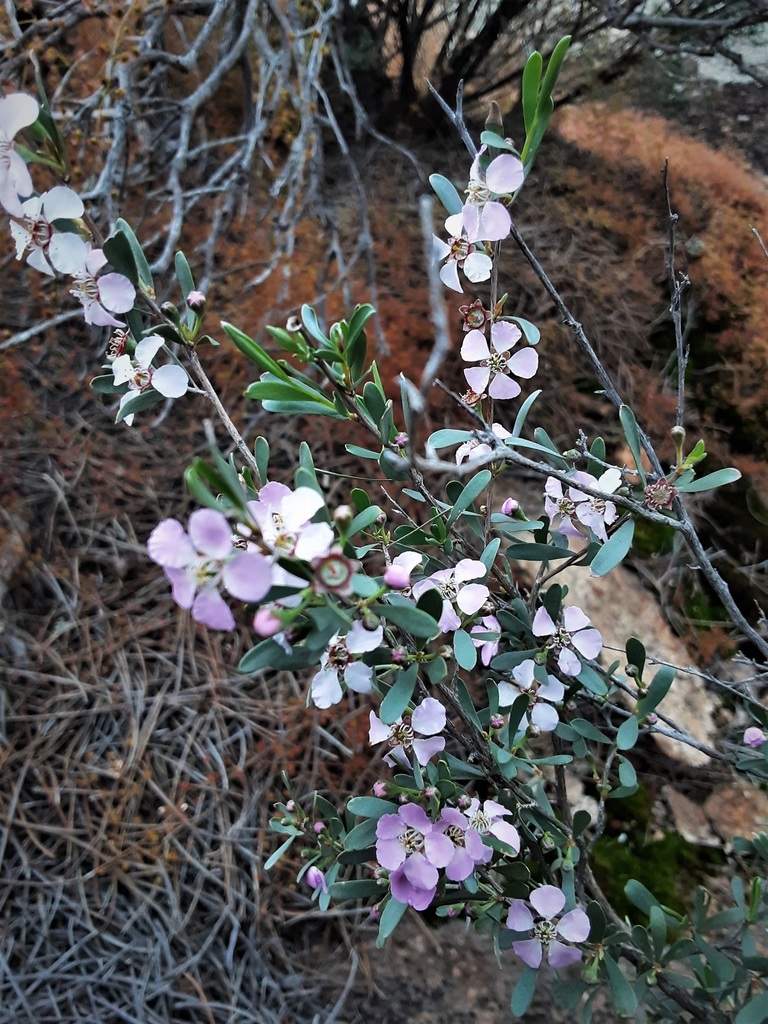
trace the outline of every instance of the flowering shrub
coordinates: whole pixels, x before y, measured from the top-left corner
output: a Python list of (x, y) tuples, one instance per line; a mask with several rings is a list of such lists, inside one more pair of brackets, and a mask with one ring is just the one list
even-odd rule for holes
[[(631, 550), (636, 521), (644, 518), (677, 530), (747, 641), (765, 659), (768, 644), (741, 612), (702, 547), (685, 505), (685, 495), (725, 485), (739, 477), (729, 468), (699, 477), (703, 441), (685, 453), (682, 423), (674, 424), (677, 459), (667, 470), (599, 363), (594, 370), (614, 404), (632, 461), (614, 466), (600, 437), (563, 452), (529, 418), (542, 390), (523, 395), (523, 384), (537, 376), (540, 333), (499, 294), (499, 245), (510, 237), (529, 255), (510, 214), (546, 130), (567, 38), (556, 49), (546, 70), (535, 53), (522, 76), (526, 137), (520, 151), (506, 138), (495, 107), (472, 157), (464, 198), (447, 178), (434, 174), (431, 184), (446, 210), (445, 238), (434, 238), (429, 273), (432, 302), (444, 302), (440, 284), (463, 293), (459, 269), (470, 284), (488, 282), (488, 293), (458, 308), (468, 393), (454, 405), (460, 423), (422, 437), (427, 390), (402, 378), (397, 408), (368, 355), (365, 327), (375, 310), (364, 304), (327, 330), (311, 307), (270, 333), (280, 359), (229, 322), (220, 325), (227, 338), (260, 372), (245, 394), (269, 412), (327, 417), (366, 431), (373, 448), (348, 445), (411, 502), (382, 509), (362, 486), (351, 489), (348, 505), (328, 509), (309, 445), (301, 443), (293, 488), (270, 478), (270, 446), (264, 437), (249, 448), (219, 400), (201, 364), (202, 323), (211, 314), (183, 254), (176, 254), (176, 277), (183, 307), (157, 303), (152, 271), (137, 237), (123, 220), (107, 240), (89, 233), (81, 200), (62, 184), (38, 195), (13, 139), (36, 120), (36, 101), (19, 93), (0, 100), (0, 201), (9, 215), (18, 258), (44, 274), (65, 277), (89, 324), (113, 328), (95, 390), (117, 398), (117, 420), (129, 426), (153, 403), (203, 395), (231, 435), (236, 454), (193, 461), (186, 484), (201, 506), (184, 525), (172, 518), (158, 524), (147, 539), (148, 556), (164, 570), (176, 603), (209, 629), (231, 630), (246, 617), (258, 639), (239, 665), (244, 674), (282, 668), (307, 669), (308, 702), (325, 711), (346, 700), (369, 703), (369, 743), (386, 745), (387, 778), (340, 810), (328, 794), (300, 794), (279, 807), (272, 826), (285, 839), (263, 866), (267, 870), (297, 842), (305, 862), (299, 876), (323, 909), (333, 900), (372, 899), (382, 944), (392, 935), (407, 908), (460, 914), (489, 934), (501, 957), (511, 950), (526, 967), (512, 997), (512, 1012), (522, 1017), (533, 999), (540, 966), (584, 968), (558, 986), (563, 1003), (589, 1019), (593, 984), (606, 984), (622, 1018), (645, 1005), (656, 1020), (674, 1020), (684, 1011), (703, 1021), (758, 1022), (766, 1006), (759, 979), (768, 973), (753, 935), (768, 913), (761, 872), (768, 857), (768, 839), (743, 840), (738, 852), (756, 868), (748, 888), (734, 875), (731, 905), (712, 914), (702, 893), (689, 920), (665, 905), (634, 879), (624, 893), (640, 914), (634, 923), (620, 916), (594, 877), (590, 858), (612, 799), (635, 794), (639, 782), (629, 754), (640, 740), (665, 726), (661, 708), (675, 673), (664, 665), (653, 673), (642, 640), (628, 637), (623, 659), (608, 663), (602, 637), (556, 579), (563, 562), (602, 578)], [(756, 779), (768, 779), (768, 714), (752, 702), (742, 744), (721, 756)], [(568, 805), (567, 772), (576, 763), (588, 764), (599, 799), (597, 819)], [(536, 510), (496, 493), (498, 477), (519, 466), (542, 481)], [(50, 135), (29, 160), (62, 167), (59, 137)], [(437, 337), (437, 362), (446, 355), (449, 338)], [(563, 302), (542, 270), (541, 279), (556, 302)], [(591, 351), (571, 316), (576, 338)]]

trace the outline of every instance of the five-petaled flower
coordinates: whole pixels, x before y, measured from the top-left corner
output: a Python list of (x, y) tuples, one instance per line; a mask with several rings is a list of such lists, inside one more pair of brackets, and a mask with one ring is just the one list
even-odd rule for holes
[(504, 400), (516, 397), (521, 393), (521, 386), (508, 375), (513, 374), (524, 379), (532, 379), (538, 368), (538, 354), (533, 347), (527, 347), (510, 357), (508, 353), (522, 337), (522, 333), (518, 327), (507, 321), (497, 321), (491, 325), (491, 345), (490, 350), (483, 330), (472, 330), (465, 335), (461, 350), (461, 357), (468, 362), (480, 362), (481, 366), (464, 369), (464, 375), (470, 388), (478, 394), (487, 393), (491, 398)]
[(0, 205), (13, 216), (21, 218), (24, 214), (20, 196), (31, 196), (34, 190), (31, 178), (25, 161), (15, 150), (13, 139), (20, 130), (30, 126), (37, 120), (39, 113), (39, 105), (33, 97), (20, 93), (14, 93), (0, 99)]
[(436, 589), (442, 597), (442, 611), (438, 626), (444, 632), (455, 631), (461, 627), (461, 619), (453, 607), (454, 602), (463, 614), (471, 617), (481, 609), (491, 594), (487, 585), (471, 582), (486, 577), (487, 570), (484, 564), (478, 560), (462, 559), (451, 569), (439, 570), (430, 576), (416, 582), (411, 590), (417, 601), (427, 590)]
[(476, 865), (489, 863), (493, 855), (493, 850), (483, 842), (480, 832), (473, 827), (468, 817), (457, 808), (444, 807), (436, 824), (451, 841), (454, 845), (453, 854), (445, 869), (446, 876), (450, 881), (462, 882), (474, 873)]
[(390, 871), (390, 884), (393, 897), (399, 902), (412, 906), (417, 910), (426, 910), (434, 897), (438, 880), (438, 869), (448, 865), (454, 856), (454, 845), (449, 837), (434, 825), (422, 808), (414, 804), (406, 804), (398, 809), (396, 814), (383, 815), (377, 822), (376, 835), (376, 856), (380, 865)]
[(554, 676), (545, 672), (547, 682), (542, 682), (535, 677), (536, 664), (531, 658), (512, 669), (513, 683), (503, 681), (498, 684), (499, 703), (502, 708), (511, 706), (522, 692), (528, 696), (531, 702), (524, 718), (524, 729), (530, 723), (542, 732), (551, 732), (557, 727), (559, 720), (558, 712), (552, 705), (561, 702), (565, 693), (565, 685)]
[(553, 477), (548, 477), (545, 486), (545, 511), (552, 521), (553, 528), (565, 535), (580, 537), (588, 536), (583, 529), (578, 528), (577, 523), (589, 528), (599, 540), (605, 542), (607, 538), (606, 527), (616, 521), (618, 514), (615, 504), (606, 497), (599, 498), (585, 493), (579, 489), (579, 485), (585, 485), (606, 495), (614, 493), (623, 483), (620, 469), (609, 468), (599, 478), (582, 471), (577, 471), (570, 477), (566, 493), (561, 482)]
[(54, 226), (54, 221), (61, 219), (77, 219), (83, 215), (84, 207), (81, 199), (74, 191), (64, 186), (57, 186), (39, 196), (30, 197), (22, 205), (22, 220), (11, 222), (10, 229), (16, 245), (16, 258), (20, 260), (26, 258), (26, 262), (36, 270), (51, 276), (56, 272), (68, 275), (74, 273), (83, 265), (88, 253), (87, 243), (78, 235), (72, 232), (58, 232)]
[(334, 539), (333, 531), (328, 523), (310, 523), (311, 518), (325, 505), (323, 496), (312, 488), (304, 486), (293, 491), (283, 483), (269, 482), (259, 489), (257, 500), (248, 502), (247, 508), (252, 520), (259, 528), (264, 544), (277, 555), (289, 555), (305, 561), (311, 561), (328, 555)]
[(518, 933), (533, 931), (533, 938), (514, 941), (512, 945), (515, 952), (526, 965), (534, 969), (540, 968), (546, 952), (549, 965), (555, 968), (565, 967), (581, 960), (581, 951), (563, 942), (583, 942), (589, 937), (590, 922), (586, 913), (578, 907), (555, 920), (565, 906), (566, 898), (562, 890), (552, 885), (545, 885), (531, 891), (528, 902), (536, 913), (536, 919), (524, 900), (514, 899), (511, 903), (506, 922), (508, 929)]
[(511, 811), (498, 802), (491, 799), (487, 799), (481, 803), (478, 798), (472, 797), (465, 812), (470, 827), (481, 835), (491, 835), (505, 844), (518, 854), (520, 848), (520, 836), (514, 825), (504, 819), (512, 815)]
[(446, 726), (446, 712), (442, 704), (434, 698), (427, 697), (408, 715), (401, 716), (393, 724), (386, 724), (371, 710), (369, 718), (369, 740), (371, 744), (387, 741), (391, 749), (384, 759), (391, 767), (399, 764), (405, 767), (410, 767), (409, 754), (413, 753), (420, 765), (425, 766), (433, 756), (445, 748), (445, 739), (438, 735)]
[(320, 671), (315, 674), (310, 686), (310, 698), (318, 708), (325, 709), (339, 702), (343, 694), (343, 686), (360, 693), (371, 693), (373, 681), (373, 669), (361, 661), (355, 659), (355, 655), (373, 651), (382, 644), (384, 628), (380, 625), (372, 630), (367, 630), (361, 621), (355, 621), (346, 636), (334, 635), (330, 640), (326, 651), (322, 657)]
[(232, 612), (219, 591), (221, 585), (232, 597), (245, 602), (257, 602), (267, 594), (272, 585), (272, 566), (260, 553), (234, 549), (231, 525), (222, 513), (213, 509), (201, 509), (189, 516), (188, 533), (176, 519), (165, 519), (150, 534), (147, 545), (150, 558), (160, 566), (171, 583), (174, 600), (184, 609), (190, 609), (193, 619), (213, 629), (234, 630), (235, 622)]
[[(472, 438), (458, 446), (455, 455), (457, 465), (460, 465), (465, 459), (468, 460), (476, 459), (491, 454), (493, 450), (490, 444), (483, 442), (476, 438)], [(491, 428), (492, 432), (499, 440), (503, 441), (512, 436), (511, 432), (498, 423), (493, 423)]]
[(474, 645), (479, 648), (481, 663), (487, 667), (498, 652), (501, 632), (501, 626), (497, 618), (492, 615), (481, 617), (480, 622), (471, 629), (470, 634)]
[(102, 249), (90, 249), (86, 249), (82, 261), (72, 273), (74, 287), (69, 290), (83, 305), (86, 323), (103, 326), (125, 327), (125, 323), (116, 319), (112, 314), (129, 312), (134, 306), (136, 295), (134, 286), (126, 276), (116, 273), (108, 273), (97, 277), (98, 272), (108, 263), (107, 258)]
[[(153, 360), (164, 343), (164, 339), (158, 335), (149, 335), (136, 345), (133, 358), (126, 353), (118, 356), (112, 363), (113, 376), (115, 385), (128, 384), (129, 390), (121, 397), (119, 407), (120, 411), (135, 396), (151, 387), (166, 398), (177, 398), (183, 396), (188, 389), (189, 379), (185, 370), (179, 364), (167, 364), (157, 368), (151, 366)], [(134, 414), (129, 412), (124, 418), (124, 422), (129, 426), (133, 424)]]
[(553, 621), (545, 607), (541, 605), (534, 618), (531, 630), (536, 637), (546, 638), (545, 648), (556, 656), (560, 670), (566, 675), (577, 676), (581, 669), (581, 664), (572, 647), (587, 660), (597, 658), (602, 648), (602, 636), (596, 628), (588, 628), (591, 621), (580, 608), (573, 606), (565, 608), (557, 625)]

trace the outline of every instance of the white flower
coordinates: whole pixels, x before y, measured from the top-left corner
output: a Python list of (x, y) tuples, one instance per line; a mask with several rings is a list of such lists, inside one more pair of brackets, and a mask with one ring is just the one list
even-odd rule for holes
[(30, 196), (34, 190), (30, 175), (25, 161), (15, 150), (13, 138), (23, 128), (30, 126), (37, 120), (39, 112), (38, 103), (30, 96), (18, 92), (0, 99), (0, 203), (12, 216), (23, 217), (23, 209), (19, 196)]
[(86, 323), (102, 326), (126, 327), (124, 323), (116, 319), (112, 314), (129, 312), (133, 307), (136, 295), (134, 285), (123, 275), (116, 273), (109, 273), (96, 278), (97, 273), (108, 263), (107, 258), (101, 249), (86, 249), (83, 261), (73, 272), (74, 286), (70, 292), (83, 304)]
[(11, 232), (16, 244), (16, 258), (20, 260), (26, 256), (26, 262), (35, 269), (51, 276), (57, 271), (63, 274), (74, 274), (83, 266), (88, 254), (87, 243), (78, 235), (72, 232), (56, 232), (52, 222), (61, 219), (76, 219), (82, 217), (84, 210), (82, 200), (74, 191), (64, 186), (58, 186), (41, 195), (33, 197), (22, 203), (23, 222), (11, 221)]
[[(167, 398), (177, 398), (185, 394), (188, 388), (189, 380), (185, 370), (177, 364), (168, 364), (155, 369), (150, 365), (165, 341), (160, 335), (149, 335), (137, 344), (133, 358), (127, 354), (117, 357), (112, 365), (114, 384), (118, 386), (127, 383), (130, 390), (120, 398), (120, 409), (137, 394), (151, 387)], [(133, 424), (134, 414), (130, 413), (124, 417), (124, 421), (129, 427)]]
[(332, 637), (321, 661), (321, 669), (313, 678), (310, 688), (310, 698), (318, 708), (325, 709), (339, 702), (343, 694), (342, 682), (347, 688), (360, 693), (371, 693), (373, 678), (373, 670), (361, 661), (355, 661), (354, 655), (375, 650), (383, 641), (383, 627), (379, 626), (373, 630), (366, 629), (361, 622), (355, 621), (346, 636), (336, 635)]

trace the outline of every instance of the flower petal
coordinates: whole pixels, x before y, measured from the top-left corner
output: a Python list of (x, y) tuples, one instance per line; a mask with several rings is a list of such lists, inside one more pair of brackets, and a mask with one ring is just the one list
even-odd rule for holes
[(597, 658), (602, 650), (602, 638), (600, 633), (597, 629), (591, 628), (579, 631), (573, 635), (572, 641), (573, 645), (585, 658), (592, 659)]
[(159, 335), (153, 334), (145, 337), (136, 345), (134, 356), (135, 361), (144, 368), (148, 368), (166, 341)]
[(84, 212), (84, 205), (79, 195), (73, 190), (65, 186), (56, 186), (48, 191), (41, 197), (42, 205), (46, 220), (50, 222), (59, 219), (76, 219), (82, 217)]
[(509, 236), (511, 225), (511, 217), (502, 203), (490, 201), (485, 203), (480, 214), (480, 220), (477, 237), (485, 241), (501, 241)]
[(0, 100), (0, 130), (8, 139), (12, 139), (21, 129), (29, 126), (37, 120), (39, 113), (39, 105), (33, 97), (23, 93), (13, 93)]
[(168, 364), (160, 367), (153, 373), (151, 383), (154, 389), (167, 398), (174, 399), (182, 396), (188, 391), (189, 379), (185, 371), (181, 366), (174, 364)]
[(191, 539), (197, 550), (210, 558), (219, 559), (226, 558), (232, 550), (232, 530), (225, 516), (219, 511), (212, 509), (201, 509), (196, 511), (189, 517), (188, 530)]
[(556, 969), (572, 965), (579, 961), (582, 956), (581, 951), (573, 947), (565, 945), (557, 940), (553, 940), (549, 946), (548, 959), (550, 966)]
[(371, 630), (366, 628), (360, 620), (355, 620), (346, 637), (346, 645), (349, 652), (355, 654), (369, 652), (377, 649), (383, 641), (383, 627), (380, 625)]
[(310, 686), (310, 697), (315, 706), (321, 709), (325, 709), (341, 701), (343, 691), (338, 680), (338, 674), (335, 670), (323, 669), (314, 676)]
[(483, 395), (488, 384), (491, 374), (489, 367), (484, 366), (465, 368), (463, 372), (469, 388), (478, 395)]
[(489, 397), (500, 400), (508, 400), (517, 397), (521, 392), (521, 388), (519, 384), (510, 377), (502, 373), (496, 373), (488, 388), (488, 393)]
[(426, 766), (431, 759), (445, 748), (446, 742), (443, 737), (431, 737), (426, 739), (415, 739), (413, 742), (413, 750), (418, 762), (422, 766)]
[(479, 611), (488, 599), (490, 595), (490, 591), (485, 585), (479, 584), (467, 584), (460, 589), (457, 596), (456, 602), (460, 610), (467, 615), (472, 615)]
[(486, 359), (490, 356), (490, 351), (484, 334), (481, 330), (473, 329), (466, 334), (461, 348), (461, 356), (465, 361), (474, 362)]
[(523, 900), (519, 899), (513, 899), (509, 909), (506, 921), (507, 928), (513, 931), (520, 932), (525, 932), (534, 929), (534, 919), (529, 909)]
[(150, 558), (156, 563), (164, 567), (183, 568), (194, 562), (196, 555), (194, 547), (182, 525), (178, 520), (170, 518), (164, 520), (153, 529), (147, 541), (147, 550)]
[(446, 711), (441, 702), (434, 698), (428, 697), (423, 700), (420, 705), (416, 707), (412, 715), (412, 725), (416, 732), (424, 736), (432, 736), (442, 732), (446, 724)]
[(538, 969), (542, 961), (542, 945), (539, 939), (530, 939), (528, 940), (513, 942), (513, 949), (517, 956), (528, 966), (534, 969)]
[(439, 276), (442, 282), (449, 288), (459, 293), (464, 292), (459, 280), (457, 264), (455, 260), (451, 259), (440, 268)]
[(115, 313), (123, 313), (131, 310), (134, 306), (136, 295), (135, 288), (129, 279), (123, 275), (116, 273), (110, 273), (98, 278), (97, 283), (100, 300), (107, 309)]
[(537, 351), (531, 346), (521, 350), (513, 355), (508, 362), (508, 367), (511, 373), (524, 379), (530, 379), (535, 375), (538, 369), (539, 361), (539, 357)]
[(589, 935), (591, 926), (589, 918), (585, 912), (580, 908), (576, 908), (565, 914), (557, 924), (557, 933), (566, 940), (572, 942), (579, 942), (586, 941)]
[(229, 631), (234, 630), (236, 624), (230, 609), (217, 589), (213, 587), (207, 587), (199, 592), (194, 601), (191, 614), (194, 620), (213, 629)]
[(565, 904), (565, 893), (556, 886), (544, 885), (532, 891), (529, 897), (530, 903), (541, 916), (548, 920), (552, 919), (561, 911)]
[(247, 602), (256, 602), (262, 599), (269, 591), (272, 585), (271, 563), (260, 554), (249, 552), (239, 552), (233, 559), (224, 566), (222, 576), (224, 585), (229, 594), (238, 599)]
[(346, 667), (344, 674), (344, 680), (348, 688), (356, 692), (366, 694), (371, 692), (373, 677), (373, 670), (362, 662), (354, 662)]
[(465, 260), (462, 268), (465, 275), (470, 282), (475, 283), (484, 281), (489, 279), (491, 274), (493, 264), (491, 258), (485, 254), (477, 252), (473, 252)]
[(556, 629), (554, 622), (545, 607), (541, 606), (537, 611), (532, 624), (532, 631), (535, 636), (549, 636), (555, 633)]

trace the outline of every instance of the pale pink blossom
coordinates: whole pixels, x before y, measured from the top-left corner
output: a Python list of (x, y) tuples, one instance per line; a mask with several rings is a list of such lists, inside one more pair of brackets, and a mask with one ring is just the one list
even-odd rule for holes
[(480, 366), (464, 369), (464, 375), (471, 390), (479, 394), (487, 393), (491, 398), (504, 400), (516, 397), (522, 392), (520, 386), (509, 374), (526, 379), (533, 378), (538, 368), (538, 353), (530, 345), (511, 356), (507, 355), (523, 335), (517, 326), (507, 321), (497, 321), (491, 325), (491, 344), (490, 349), (483, 330), (472, 330), (465, 335), (461, 350), (461, 357), (468, 362), (480, 362)]
[(566, 675), (577, 676), (581, 669), (581, 662), (574, 652), (573, 648), (586, 659), (593, 659), (598, 657), (602, 648), (602, 637), (596, 628), (588, 628), (590, 620), (579, 607), (571, 606), (565, 608), (557, 625), (553, 621), (545, 607), (541, 606), (536, 613), (532, 626), (532, 631), (535, 636), (545, 638), (545, 649), (556, 656), (560, 670)]
[[(168, 398), (177, 398), (183, 396), (188, 389), (189, 379), (185, 370), (177, 364), (170, 363), (154, 369), (151, 364), (164, 343), (164, 339), (158, 335), (149, 335), (136, 345), (133, 357), (126, 353), (115, 358), (112, 364), (113, 377), (115, 385), (128, 384), (129, 390), (121, 397), (119, 406), (121, 410), (134, 396), (151, 388)], [(131, 426), (135, 415), (130, 413), (123, 418), (126, 425)]]
[(51, 276), (56, 272), (69, 275), (74, 273), (84, 264), (88, 251), (87, 243), (78, 235), (72, 232), (57, 232), (53, 222), (60, 219), (78, 219), (83, 215), (84, 207), (81, 199), (74, 191), (64, 186), (58, 186), (39, 196), (33, 196), (22, 203), (22, 221), (11, 221), (10, 229), (16, 245), (16, 259), (24, 260), (36, 270)]
[(188, 533), (176, 519), (165, 519), (153, 530), (148, 540), (147, 547), (150, 558), (161, 566), (172, 585), (174, 601), (185, 609), (190, 609), (193, 619), (214, 629), (233, 630), (236, 622), (220, 591), (221, 586), (232, 596), (244, 602), (257, 602), (267, 594), (272, 585), (272, 568), (268, 560), (258, 553), (234, 549), (232, 529), (226, 517), (215, 509), (201, 509), (189, 516)]
[(373, 669), (362, 661), (354, 659), (356, 655), (372, 651), (381, 645), (383, 638), (383, 629), (381, 625), (372, 630), (366, 629), (361, 621), (355, 621), (346, 636), (334, 635), (322, 657), (320, 671), (314, 675), (310, 688), (311, 701), (319, 708), (326, 709), (340, 701), (345, 688), (366, 694), (371, 692), (374, 678)]
[(545, 485), (545, 510), (552, 520), (553, 528), (566, 535), (584, 537), (584, 530), (579, 530), (577, 523), (589, 528), (599, 540), (605, 542), (607, 538), (606, 527), (616, 521), (618, 514), (615, 504), (606, 497), (595, 497), (579, 490), (579, 485), (585, 485), (606, 495), (614, 493), (622, 483), (621, 471), (616, 468), (609, 468), (598, 478), (581, 470), (573, 473), (566, 494), (560, 481), (552, 477), (548, 478)]
[(524, 170), (521, 161), (513, 154), (503, 154), (492, 160), (484, 173), (481, 168), (481, 157), (487, 148), (483, 146), (472, 164), (466, 193), (468, 197), (460, 212), (449, 217), (446, 221), (446, 228), (451, 236), (465, 235), (472, 241), (481, 240), (485, 242), (501, 241), (510, 234), (511, 219), (505, 205), (493, 197), (510, 195), (518, 190), (524, 181)]
[(446, 876), (450, 881), (461, 882), (471, 876), (478, 864), (486, 864), (492, 859), (493, 850), (483, 842), (481, 834), (473, 828), (468, 817), (455, 807), (444, 807), (435, 827), (444, 833), (454, 845), (453, 854), (445, 869)]
[[(496, 616), (490, 615), (482, 618), (472, 629), (470, 633), (474, 645), (479, 648), (481, 663), (487, 667), (498, 652), (501, 630), (501, 626)], [(493, 638), (489, 638), (486, 634), (494, 634)]]
[(91, 249), (86, 252), (82, 263), (72, 273), (74, 287), (69, 291), (83, 304), (86, 323), (102, 326), (125, 327), (125, 323), (116, 319), (113, 313), (124, 313), (130, 311), (134, 306), (136, 295), (134, 286), (124, 275), (113, 273), (96, 276), (107, 263), (107, 258), (101, 249)]
[[(485, 456), (491, 455), (493, 450), (490, 445), (474, 437), (468, 441), (460, 444), (455, 453), (456, 464), (459, 465), (465, 460), (470, 460)], [(511, 432), (507, 430), (499, 423), (493, 423), (491, 430), (498, 439), (503, 441), (512, 436)]]
[(328, 887), (324, 873), (315, 865), (311, 865), (307, 870), (304, 878), (308, 885), (315, 891), (319, 889), (324, 893), (328, 893)]
[(464, 292), (459, 280), (458, 271), (459, 267), (470, 282), (478, 283), (489, 279), (492, 267), (492, 258), (485, 253), (478, 250), (473, 240), (464, 235), (450, 236), (448, 243), (433, 235), (433, 257), (435, 261), (445, 261), (439, 272), (440, 278), (446, 286), (459, 293)]
[(472, 581), (485, 578), (487, 570), (484, 564), (478, 560), (461, 559), (454, 568), (441, 570), (415, 583), (412, 590), (413, 596), (417, 601), (427, 590), (436, 589), (442, 597), (442, 611), (438, 626), (444, 632), (455, 631), (461, 627), (461, 619), (454, 609), (454, 602), (463, 614), (469, 617), (474, 616), (483, 606), (489, 598), (490, 592), (487, 586)]
[(410, 576), (414, 569), (422, 562), (424, 556), (420, 553), (411, 551), (398, 554), (392, 561), (391, 565), (387, 567), (383, 579), (385, 584), (392, 589), (399, 590), (407, 589), (410, 585)]
[(322, 495), (310, 487), (300, 487), (293, 491), (285, 485), (277, 482), (269, 482), (258, 491), (258, 499), (248, 503), (248, 513), (259, 529), (264, 543), (276, 555), (290, 555), (306, 562), (328, 555), (334, 540), (333, 530), (328, 523), (311, 523), (311, 519), (325, 504)]
[(20, 93), (14, 93), (0, 99), (0, 205), (14, 217), (23, 217), (23, 210), (20, 197), (31, 196), (34, 190), (33, 184), (26, 164), (23, 158), (16, 152), (13, 139), (19, 131), (31, 125), (37, 120), (39, 113), (39, 106), (36, 100), (30, 96)]
[(427, 697), (410, 714), (399, 717), (394, 723), (386, 724), (371, 710), (369, 718), (369, 742), (373, 744), (387, 742), (392, 751), (383, 758), (391, 766), (400, 765), (410, 767), (410, 753), (414, 754), (419, 764), (425, 766), (434, 755), (445, 749), (445, 739), (438, 735), (446, 726), (446, 712), (439, 700)]
[(530, 703), (521, 725), (527, 729), (530, 723), (542, 732), (552, 732), (559, 724), (559, 715), (553, 705), (561, 702), (565, 693), (565, 685), (552, 674), (546, 674), (546, 682), (539, 681), (535, 675), (536, 664), (530, 659), (523, 662), (512, 670), (514, 683), (503, 681), (498, 683), (499, 703), (502, 708), (510, 707), (523, 692), (529, 697)]
[(748, 746), (755, 748), (762, 746), (768, 738), (761, 728), (753, 726), (745, 730), (743, 738), (743, 742)]
[(565, 943), (586, 941), (590, 932), (590, 922), (586, 913), (578, 907), (555, 920), (565, 906), (566, 898), (562, 890), (552, 885), (545, 885), (533, 890), (529, 897), (530, 905), (536, 913), (536, 919), (524, 900), (514, 899), (511, 903), (506, 922), (508, 929), (520, 933), (533, 931), (534, 938), (514, 941), (512, 945), (515, 952), (526, 965), (534, 969), (539, 969), (546, 953), (550, 967), (559, 968), (573, 964), (581, 960), (581, 951)]
[(499, 840), (512, 849), (514, 853), (518, 853), (520, 849), (520, 838), (517, 828), (503, 819), (510, 816), (514, 813), (494, 800), (488, 799), (482, 802), (474, 796), (468, 803), (466, 810), (466, 816), (470, 827), (481, 835), (489, 835)]
[(453, 844), (447, 836), (431, 822), (425, 811), (417, 805), (409, 803), (399, 808), (396, 814), (383, 815), (377, 822), (376, 856), (380, 865), (390, 871), (390, 884), (393, 897), (400, 902), (412, 906), (417, 910), (424, 910), (428, 907), (435, 895), (439, 875), (438, 870), (450, 863), (454, 853)]

